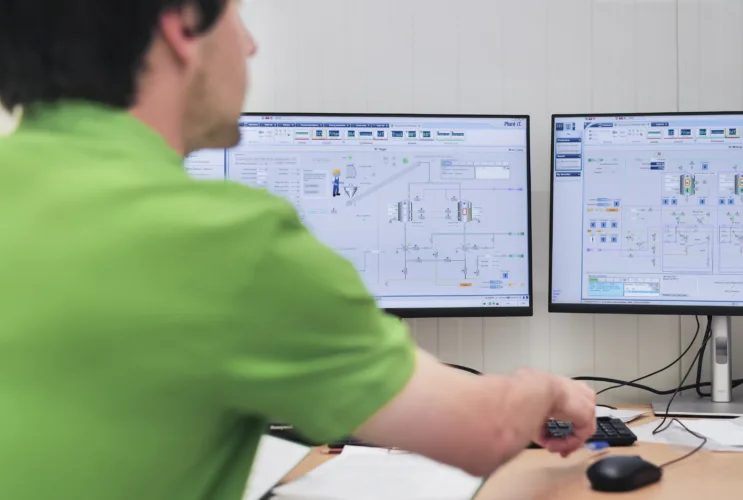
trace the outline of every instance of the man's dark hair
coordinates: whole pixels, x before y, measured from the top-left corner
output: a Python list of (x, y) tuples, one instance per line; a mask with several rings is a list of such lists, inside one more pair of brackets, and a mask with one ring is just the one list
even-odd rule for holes
[(136, 79), (143, 66), (144, 57), (154, 37), (160, 16), (167, 11), (192, 7), (199, 16), (199, 24), (189, 31), (190, 36), (207, 32), (219, 18), (229, 0), (0, 0), (0, 103), (9, 109), (19, 105), (26, 106), (57, 101), (61, 99), (83, 99), (121, 108), (132, 106), (136, 91)]

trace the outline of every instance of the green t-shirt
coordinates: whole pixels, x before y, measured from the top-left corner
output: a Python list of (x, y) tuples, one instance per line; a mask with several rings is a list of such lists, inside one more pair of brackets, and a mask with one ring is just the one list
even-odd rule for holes
[(304, 228), (291, 204), (266, 192), (230, 183), (193, 181), (184, 170), (182, 160), (156, 133), (126, 113), (79, 102), (44, 108), (26, 116), (16, 134), (0, 141), (0, 403), (0, 498), (23, 500), (240, 500), (258, 442), (269, 418), (292, 423), (309, 438), (322, 442), (349, 434), (399, 393), (411, 376), (415, 362), (413, 343), (402, 323), (380, 312), (352, 266), (318, 241)]

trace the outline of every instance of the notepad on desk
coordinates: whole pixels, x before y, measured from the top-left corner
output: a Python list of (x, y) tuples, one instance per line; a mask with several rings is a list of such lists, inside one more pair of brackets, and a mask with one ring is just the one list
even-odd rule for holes
[(277, 500), (380, 500), (471, 500), (483, 484), (483, 479), (472, 476), (458, 469), (444, 465), (415, 454), (398, 453), (383, 449), (358, 448), (349, 445), (340, 456), (328, 462), (296, 481), (276, 488), (273, 492)]

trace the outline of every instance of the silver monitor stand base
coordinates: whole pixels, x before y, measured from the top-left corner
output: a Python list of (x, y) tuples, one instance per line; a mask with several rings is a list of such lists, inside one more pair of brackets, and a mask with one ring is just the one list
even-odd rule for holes
[[(667, 414), (668, 401), (672, 398), (668, 396), (654, 400), (652, 406), (656, 416), (682, 417), (721, 418), (727, 418), (743, 417), (743, 401), (734, 401), (732, 395), (731, 342), (731, 317), (715, 316), (712, 320), (712, 336), (707, 345), (707, 349), (710, 353), (712, 370), (711, 393), (711, 398), (701, 398), (692, 390), (676, 395)], [(690, 385), (689, 380), (684, 383)]]
[[(743, 417), (743, 401), (733, 401), (725, 403), (714, 403), (708, 398), (701, 398), (695, 393), (687, 395), (677, 395), (674, 399), (668, 414), (669, 417), (700, 418), (732, 418)], [(654, 400), (652, 404), (655, 415), (661, 417), (666, 415), (666, 410), (670, 397), (664, 397), (666, 398)]]

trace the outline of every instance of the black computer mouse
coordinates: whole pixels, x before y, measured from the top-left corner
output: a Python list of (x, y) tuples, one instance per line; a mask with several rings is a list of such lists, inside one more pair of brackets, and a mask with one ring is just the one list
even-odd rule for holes
[(594, 463), (587, 471), (588, 478), (594, 490), (605, 492), (622, 492), (633, 491), (657, 482), (662, 478), (662, 469), (644, 460), (638, 456), (610, 456)]

